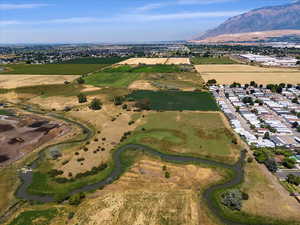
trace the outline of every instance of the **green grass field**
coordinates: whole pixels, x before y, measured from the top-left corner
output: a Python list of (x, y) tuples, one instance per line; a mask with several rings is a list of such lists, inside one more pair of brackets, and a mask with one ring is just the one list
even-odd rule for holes
[(16, 64), (14, 65), (8, 65), (6, 66), (7, 70), (2, 72), (0, 72), (0, 76), (2, 74), (18, 74), (39, 75), (80, 75), (90, 73), (101, 69), (107, 66), (108, 65), (102, 64), (103, 65), (97, 64), (52, 64), (34, 65), (20, 64)]
[(181, 110), (214, 111), (218, 111), (219, 109), (213, 97), (210, 93), (206, 92), (191, 92), (169, 91), (155, 91), (139, 90), (141, 91), (136, 91), (127, 96), (136, 100), (148, 99), (150, 102), (150, 109), (155, 110), (164, 110), (177, 111)]
[(238, 63), (232, 60), (228, 57), (192, 57), (191, 60), (192, 64), (196, 65), (205, 64), (236, 64)]
[(23, 212), (16, 217), (9, 225), (48, 225), (53, 218), (57, 216), (58, 212), (57, 209), (53, 208), (49, 208), (51, 209), (43, 210), (37, 210), (27, 211)]
[(121, 72), (140, 73), (166, 73), (181, 72), (181, 70), (179, 66), (173, 65), (144, 65), (134, 66), (125, 65), (117, 67), (111, 68), (110, 68), (103, 70), (106, 72), (110, 72), (112, 73), (117, 72)]
[(126, 87), (136, 80), (140, 77), (140, 73), (123, 73), (117, 72), (119, 73), (103, 72), (98, 72), (100, 73), (95, 73), (88, 76), (83, 79), (85, 79), (85, 83), (91, 85), (102, 87), (116, 87), (114, 88)]
[(68, 85), (62, 84), (44, 85), (36, 86), (20, 87), (13, 90), (17, 93), (24, 94), (29, 94), (40, 95), (44, 97), (59, 96), (77, 96), (83, 88), (81, 85), (70, 83), (72, 84), (66, 84)]
[(66, 61), (62, 62), (62, 64), (114, 64), (122, 61), (127, 59), (129, 58), (115, 57), (109, 57), (101, 58), (89, 57), (85, 57), (83, 58), (79, 58)]
[(233, 162), (235, 158), (233, 154), (238, 154), (237, 145), (232, 144), (234, 137), (232, 133), (226, 128), (219, 114), (215, 113), (201, 113), (201, 114), (193, 112), (164, 112), (154, 113), (154, 112), (147, 116), (146, 117), (146, 122), (135, 130), (129, 138), (124, 143), (137, 143), (150, 146), (161, 151), (180, 153), (196, 156), (206, 157), (216, 160)]

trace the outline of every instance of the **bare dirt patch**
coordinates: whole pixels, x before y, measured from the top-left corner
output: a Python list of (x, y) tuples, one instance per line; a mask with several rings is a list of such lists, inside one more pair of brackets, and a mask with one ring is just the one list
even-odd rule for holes
[(12, 89), (14, 88), (28, 86), (44, 85), (55, 84), (62, 84), (66, 81), (70, 82), (78, 78), (80, 76), (70, 75), (0, 75), (0, 88)]
[(22, 114), (17, 117), (12, 116), (4, 117), (0, 120), (0, 134), (1, 132), (0, 141), (0, 153), (1, 157), (0, 165), (5, 165), (21, 158), (25, 155), (47, 142), (57, 137), (61, 137), (70, 131), (70, 128), (64, 123), (56, 121), (52, 121), (47, 118), (42, 118), (42, 117), (29, 114)]
[(144, 80), (136, 80), (138, 81), (134, 81), (129, 87), (129, 89), (138, 90), (156, 90), (158, 89), (154, 87), (151, 83), (151, 82)]
[(188, 58), (169, 58), (166, 63), (167, 64), (181, 65), (182, 64), (191, 64), (190, 59)]

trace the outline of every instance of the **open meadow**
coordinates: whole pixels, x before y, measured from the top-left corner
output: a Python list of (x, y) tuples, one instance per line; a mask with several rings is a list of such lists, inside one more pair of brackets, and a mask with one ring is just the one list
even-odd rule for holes
[(136, 129), (126, 142), (127, 143), (137, 143), (147, 145), (164, 152), (178, 153), (205, 157), (215, 159), (213, 160), (226, 161), (232, 163), (236, 160), (239, 155), (239, 146), (233, 143), (235, 138), (233, 134), (227, 128), (224, 124), (222, 119), (219, 113), (204, 113), (183, 111), (185, 112), (166, 112), (152, 113), (146, 117), (145, 122)]

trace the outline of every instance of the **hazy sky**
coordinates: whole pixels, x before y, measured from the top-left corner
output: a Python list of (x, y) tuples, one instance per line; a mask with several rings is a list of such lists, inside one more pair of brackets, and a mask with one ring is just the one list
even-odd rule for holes
[(189, 39), (202, 32), (208, 29), (213, 28), (230, 17), (247, 11), (255, 8), (272, 5), (278, 5), (293, 2), (293, 0), (183, 0), (75, 0), (0, 0), (0, 43), (41, 43), (76, 42), (129, 42), (144, 41), (177, 40)]

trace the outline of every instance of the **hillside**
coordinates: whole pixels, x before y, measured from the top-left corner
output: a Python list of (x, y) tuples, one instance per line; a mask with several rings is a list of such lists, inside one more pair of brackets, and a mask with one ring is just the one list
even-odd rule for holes
[(265, 8), (256, 9), (240, 15), (230, 18), (222, 24), (216, 28), (208, 31), (199, 37), (194, 40), (203, 40), (207, 38), (213, 37), (225, 34), (233, 34), (255, 32), (262, 31), (285, 30), (300, 30), (300, 2), (298, 2), (291, 4), (279, 6), (263, 7)]

